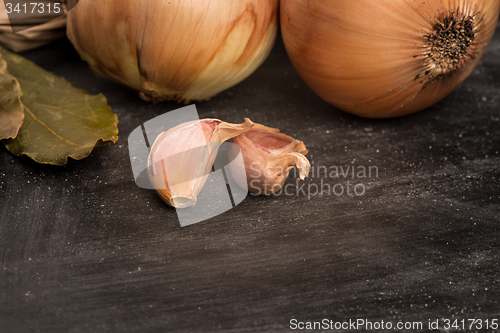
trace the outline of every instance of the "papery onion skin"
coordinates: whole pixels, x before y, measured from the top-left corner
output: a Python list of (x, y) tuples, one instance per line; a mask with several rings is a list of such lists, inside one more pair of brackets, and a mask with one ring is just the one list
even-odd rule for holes
[[(452, 92), (474, 69), (484, 53), (494, 33), (499, 14), (500, 0), (336, 0), (281, 0), (280, 7), (281, 29), (286, 49), (296, 70), (308, 86), (327, 102), (343, 110), (363, 117), (384, 118), (406, 115), (422, 110), (434, 104)], [(456, 39), (446, 45), (447, 37), (437, 44), (435, 30), (439, 23), (451, 24), (447, 17), (455, 17), (454, 29), (463, 31), (456, 35), (465, 45), (462, 54), (453, 54), (457, 48)], [(444, 44), (444, 57), (438, 52)], [(463, 33), (471, 29), (474, 34)]]
[[(42, 2), (36, 2), (37, 7), (33, 14), (31, 11), (35, 2), (25, 1), (9, 2), (11, 1), (0, 1), (0, 44), (16, 52), (23, 52), (43, 46), (61, 38), (65, 38), (66, 24), (66, 12), (75, 6), (77, 0), (46, 0)], [(12, 12), (17, 15), (11, 16), (7, 13), (6, 2), (13, 6)], [(32, 6), (27, 8), (31, 8), (25, 12), (24, 7), (26, 5)], [(60, 10), (59, 14), (54, 12), (58, 6)], [(13, 32), (13, 27), (17, 28)], [(16, 7), (18, 5), (22, 8)]]
[(68, 15), (68, 36), (83, 59), (89, 63), (96, 75), (107, 77), (139, 91), (143, 99), (155, 102), (166, 100), (185, 102), (192, 100), (205, 100), (243, 80), (259, 67), (268, 55), (274, 43), (277, 32), (278, 0), (91, 0), (80, 0), (77, 6)]

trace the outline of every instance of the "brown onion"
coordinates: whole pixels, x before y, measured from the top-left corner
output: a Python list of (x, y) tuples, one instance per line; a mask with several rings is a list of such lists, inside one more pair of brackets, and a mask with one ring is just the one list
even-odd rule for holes
[(362, 116), (378, 118), (401, 116), (427, 108), (443, 98), (456, 88), (473, 70), (484, 53), (494, 33), (499, 14), (500, 0), (303, 0), (281, 0), (281, 29), (286, 49), (297, 71), (309, 87), (324, 100), (345, 111)]
[(92, 0), (80, 0), (77, 6), (68, 15), (68, 36), (83, 59), (88, 62), (97, 75), (107, 77), (140, 91), (142, 98), (153, 101), (172, 100), (183, 101), (207, 99), (245, 79), (265, 60), (273, 45), (277, 31), (277, 18), (278, 0)]

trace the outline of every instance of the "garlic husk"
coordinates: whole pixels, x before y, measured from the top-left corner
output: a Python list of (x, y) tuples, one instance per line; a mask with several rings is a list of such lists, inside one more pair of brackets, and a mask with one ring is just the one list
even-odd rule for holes
[(278, 129), (270, 128), (259, 124), (255, 124), (254, 128), (241, 135), (233, 139), (233, 145), (229, 148), (228, 155), (229, 160), (235, 158), (241, 151), (245, 167), (245, 175), (241, 174), (242, 168), (230, 168), (233, 179), (242, 187), (255, 194), (269, 195), (280, 191), (290, 172), (295, 166), (299, 172), (299, 179), (303, 180), (309, 173), (311, 167), (309, 161), (305, 156), (308, 152), (303, 142), (297, 140), (287, 135), (280, 133)]
[(98, 76), (107, 77), (139, 91), (142, 98), (149, 101), (175, 100), (181, 102), (193, 100), (205, 100), (238, 83), (251, 74), (267, 57), (274, 43), (277, 32), (277, 16), (278, 0), (198, 0), (194, 2), (183, 0), (105, 0), (80, 0), (78, 6), (69, 13), (67, 34), (78, 52)]
[[(21, 15), (13, 22), (10, 21), (5, 6), (5, 1), (0, 0), (0, 44), (1, 44), (16, 52), (22, 52), (39, 47), (66, 36), (66, 14), (62, 15), (46, 11), (42, 14), (37, 13), (33, 14), (29, 13)], [(67, 9), (75, 6), (77, 0), (53, 1), (46, 0), (36, 2), (36, 4), (43, 4), (47, 6), (47, 4), (61, 3), (61, 11), (66, 13)], [(35, 2), (30, 1), (24, 1), (31, 10), (32, 6)], [(12, 26), (16, 26), (16, 32), (13, 32)], [(18, 2), (13, 3), (14, 7)]]
[(282, 33), (287, 51), (296, 69), (307, 85), (323, 99), (341, 109), (361, 116), (379, 118), (399, 116), (425, 109), (443, 98), (458, 86), (473, 70), (485, 51), (493, 35), (499, 14), (500, 0), (435, 0), (423, 1), (391, 0), (324, 0), (304, 1), (282, 0), (280, 9)]
[(205, 183), (211, 170), (221, 144), (226, 141), (251, 129), (254, 124), (247, 118), (243, 124), (232, 124), (216, 119), (202, 119), (181, 124), (165, 132), (159, 134), (151, 148), (148, 160), (148, 175), (153, 186), (161, 198), (172, 207), (183, 208), (195, 205), (199, 194)]

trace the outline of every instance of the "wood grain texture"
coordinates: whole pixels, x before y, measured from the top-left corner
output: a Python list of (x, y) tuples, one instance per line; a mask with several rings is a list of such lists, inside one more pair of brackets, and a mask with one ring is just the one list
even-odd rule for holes
[[(265, 64), (246, 81), (197, 107), (201, 117), (216, 117), (235, 124), (249, 116), (253, 121), (276, 127), (305, 143), (313, 166), (378, 166), (379, 178), (353, 180), (367, 188), (364, 196), (333, 195), (260, 197), (250, 196), (234, 209), (205, 222), (181, 228), (174, 210), (163, 203), (154, 191), (138, 188), (133, 181), (126, 138), (134, 128), (154, 117), (180, 106), (174, 103), (147, 105), (128, 89), (95, 77), (66, 41), (24, 54), (31, 60), (93, 94), (103, 91), (119, 120), (120, 139), (117, 144), (99, 148), (83, 161), (70, 161), (66, 167), (42, 166), (0, 150), (0, 332), (286, 332), (291, 318), (306, 321), (328, 319), (340, 321), (361, 318), (377, 321), (423, 321), (446, 318), (494, 318), (499, 315), (500, 197), (500, 121), (498, 112), (500, 100), (500, 26), (488, 51), (472, 76), (446, 99), (424, 112), (393, 120), (366, 120), (339, 112), (315, 96), (296, 75), (280, 41)], [(345, 184), (347, 179), (326, 179), (309, 177), (303, 184)]]

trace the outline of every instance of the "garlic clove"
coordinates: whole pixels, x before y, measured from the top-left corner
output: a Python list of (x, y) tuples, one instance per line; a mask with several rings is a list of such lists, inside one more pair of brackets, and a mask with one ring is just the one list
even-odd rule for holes
[(197, 197), (204, 185), (211, 170), (221, 144), (226, 141), (251, 129), (254, 123), (247, 118), (243, 124), (232, 124), (216, 119), (202, 119), (181, 124), (165, 132), (160, 133), (152, 146), (148, 160), (148, 171), (149, 179), (159, 195), (166, 203), (175, 208), (183, 208), (195, 205), (197, 201)]
[(311, 167), (309, 161), (305, 156), (308, 152), (304, 143), (284, 134), (280, 133), (278, 129), (270, 128), (256, 123), (253, 128), (245, 133), (236, 137), (233, 141), (234, 145), (230, 147), (228, 154), (230, 160), (234, 158), (241, 150), (246, 171), (245, 175), (241, 175), (241, 169), (230, 168), (231, 173), (233, 178), (241, 187), (246, 188), (252, 193), (269, 195), (277, 192), (281, 189), (291, 170), (296, 166), (299, 171), (299, 177), (302, 181), (308, 175)]
[[(76, 0), (44, 0), (46, 1), (36, 3), (36, 12), (31, 11), (35, 2), (24, 1), (22, 2), (0, 1), (0, 44), (16, 52), (21, 52), (37, 48), (62, 38), (66, 37), (66, 12), (75, 6)], [(6, 3), (11, 6), (9, 15), (7, 12)], [(24, 7), (29, 3), (30, 8), (26, 11)], [(56, 13), (58, 6), (60, 11)]]

